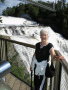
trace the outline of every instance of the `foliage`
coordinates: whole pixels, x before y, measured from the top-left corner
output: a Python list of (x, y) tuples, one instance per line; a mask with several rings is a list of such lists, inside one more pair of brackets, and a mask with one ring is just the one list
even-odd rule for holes
[(60, 1), (58, 1), (55, 7), (57, 9), (55, 10), (60, 10), (62, 7), (62, 2)]
[(66, 36), (68, 39), (68, 8), (65, 8), (63, 14), (63, 26), (62, 24), (63, 28), (63, 32), (64, 36)]
[(6, 0), (0, 0), (0, 2), (4, 2)]
[(12, 9), (8, 7), (7, 8), (7, 9), (3, 11), (3, 15), (8, 16), (9, 15), (10, 16), (14, 16), (15, 10), (16, 7), (13, 7)]
[(9, 62), (11, 63), (12, 69), (11, 67), (11, 72), (18, 78), (27, 83), (30, 85), (30, 76), (28, 72), (26, 72), (25, 67), (24, 65), (20, 66), (19, 67), (18, 63), (16, 59), (17, 55), (17, 53), (16, 53)]
[(38, 3), (39, 3), (52, 8), (53, 6), (53, 2), (49, 2), (49, 1), (46, 2), (42, 1), (38, 1)]

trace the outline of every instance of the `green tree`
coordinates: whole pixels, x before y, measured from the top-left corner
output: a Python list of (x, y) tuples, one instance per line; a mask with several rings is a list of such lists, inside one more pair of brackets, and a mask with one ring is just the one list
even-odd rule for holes
[(68, 39), (68, 8), (65, 8), (63, 12), (63, 18), (64, 16), (63, 23), (63, 31), (64, 37), (65, 35)]
[(3, 15), (8, 16), (14, 16), (15, 10), (16, 7), (11, 8), (7, 7), (7, 9), (3, 11)]
[(4, 2), (6, 0), (0, 0), (0, 2)]
[(39, 8), (30, 4), (29, 3), (28, 10), (28, 15), (29, 13), (32, 18), (37, 18), (37, 17), (39, 13)]
[(62, 9), (62, 2), (60, 1), (58, 1), (55, 7), (56, 7), (56, 10), (58, 10)]

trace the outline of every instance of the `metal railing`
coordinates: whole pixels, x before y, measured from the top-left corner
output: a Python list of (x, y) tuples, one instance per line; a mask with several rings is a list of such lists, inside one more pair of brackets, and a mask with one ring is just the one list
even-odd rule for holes
[[(54, 64), (56, 69), (56, 74), (55, 77), (52, 78), (46, 78), (45, 90), (64, 90), (64, 89), (62, 89), (62, 85), (63, 85), (63, 87), (66, 87), (66, 84), (68, 86), (67, 80), (68, 81), (68, 76), (67, 76), (68, 75), (68, 63), (66, 62), (66, 60), (62, 60), (60, 62), (57, 60), (57, 61), (54, 61)], [(33, 49), (36, 47), (34, 45), (31, 45), (26, 43), (20, 42), (19, 41), (15, 41), (15, 40), (10, 40), (10, 38), (9, 37), (0, 36), (0, 60), (4, 60), (4, 59), (9, 60), (9, 51), (8, 51), (9, 49), (8, 48), (12, 48), (10, 47), (11, 45), (9, 43), (11, 43), (13, 45), (14, 44), (22, 45), (22, 46), (28, 47)], [(57, 55), (61, 55), (59, 51), (56, 51), (56, 53)], [(13, 75), (14, 75), (21, 80), (21, 78), (17, 76), (12, 71)], [(17, 64), (16, 61), (13, 64)], [(62, 75), (65, 74), (65, 77)], [(26, 84), (30, 85), (26, 82)], [(65, 84), (63, 85), (63, 83)], [(65, 90), (67, 90), (66, 88)], [(63, 81), (65, 81), (63, 82)], [(8, 44), (9, 44), (9, 45)], [(13, 48), (14, 48), (14, 47)], [(14, 54), (14, 53), (13, 53)], [(13, 60), (14, 61), (14, 60)], [(67, 78), (67, 79), (66, 78)], [(63, 80), (64, 79), (64, 80)], [(23, 80), (22, 80), (23, 81)], [(24, 81), (25, 82), (25, 81)], [(65, 83), (64, 82), (65, 82)]]

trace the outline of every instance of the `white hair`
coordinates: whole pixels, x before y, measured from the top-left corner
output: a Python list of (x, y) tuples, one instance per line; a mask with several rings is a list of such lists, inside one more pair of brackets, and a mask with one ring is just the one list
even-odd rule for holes
[(48, 34), (48, 31), (43, 29), (43, 30), (40, 31), (40, 34), (45, 33), (43, 34)]

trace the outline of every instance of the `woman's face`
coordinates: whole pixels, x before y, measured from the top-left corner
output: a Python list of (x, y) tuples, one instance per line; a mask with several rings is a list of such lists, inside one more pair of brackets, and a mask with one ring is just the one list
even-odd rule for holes
[(48, 40), (48, 33), (41, 33), (40, 35), (41, 41), (45, 41)]

